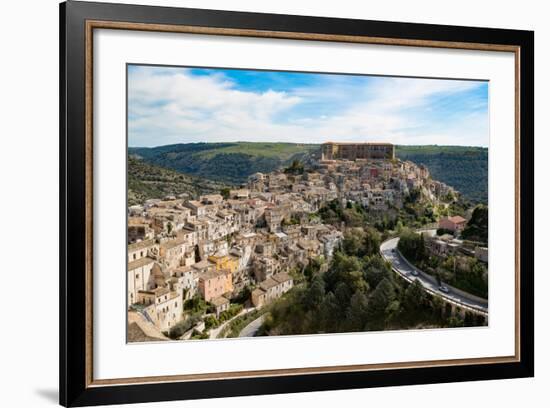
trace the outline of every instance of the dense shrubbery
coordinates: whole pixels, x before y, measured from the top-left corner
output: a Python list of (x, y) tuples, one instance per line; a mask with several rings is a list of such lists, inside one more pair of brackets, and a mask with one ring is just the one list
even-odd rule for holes
[(448, 234), (450, 235), (454, 235), (454, 231), (448, 229), (442, 228), (438, 228), (436, 232), (437, 235), (440, 236)]
[(172, 327), (168, 333), (168, 336), (172, 339), (176, 339), (180, 337), (185, 333), (196, 325), (201, 319), (201, 313), (195, 313), (184, 320), (178, 323)]
[(299, 175), (304, 173), (304, 165), (299, 160), (295, 160), (291, 163), (292, 164), (283, 170), (287, 174)]
[(201, 296), (197, 295), (194, 296), (194, 297), (185, 301), (183, 305), (185, 311), (192, 313), (200, 313), (204, 314), (208, 309), (208, 304)]
[(324, 223), (329, 224), (338, 225), (343, 222), (350, 227), (359, 227), (364, 225), (367, 221), (367, 214), (361, 205), (348, 202), (345, 208), (340, 204), (339, 200), (336, 199), (324, 205), (319, 209), (318, 214)]
[(259, 317), (264, 312), (259, 310), (255, 310), (248, 313), (240, 316), (236, 318), (227, 325), (224, 329), (222, 335), (219, 337), (226, 337), (231, 338), (238, 337), (241, 331), (250, 323)]
[(461, 255), (450, 255), (443, 258), (435, 256), (430, 256), (426, 249), (423, 235), (409, 230), (404, 230), (400, 236), (398, 248), (405, 258), (416, 265), (421, 270), (436, 277), (439, 283), (443, 282), (462, 290), (480, 297), (487, 298), (488, 294), (488, 283), (487, 266), (482, 262), (472, 257)]
[(479, 241), (487, 244), (488, 238), (488, 207), (483, 205), (479, 205), (473, 210), (472, 215), (465, 228), (462, 232), (462, 237), (469, 240), (474, 241)]
[(345, 253), (355, 256), (360, 257), (377, 254), (379, 250), (381, 240), (380, 233), (372, 228), (368, 227), (364, 229), (358, 228), (350, 229), (344, 234), (343, 247)]
[(410, 261), (414, 262), (418, 262), (423, 261), (426, 257), (426, 251), (424, 239), (423, 235), (410, 230), (405, 230), (401, 233), (398, 245), (399, 251)]
[(204, 321), (205, 325), (205, 329), (208, 330), (219, 327), (219, 326), (232, 318), (237, 315), (243, 310), (243, 306), (240, 304), (231, 304), (228, 310), (224, 311), (217, 317), (214, 315), (205, 316)]
[(343, 250), (335, 253), (328, 271), (321, 275), (315, 275), (308, 286), (296, 288), (271, 306), (261, 330), (267, 334), (296, 334), (346, 332), (405, 328), (421, 326), (442, 326), (447, 323), (441, 316), (441, 305), (428, 296), (420, 284), (407, 285), (404, 281), (397, 280), (390, 267), (370, 245), (378, 239), (377, 232), (372, 230), (364, 231), (360, 230), (347, 233)]
[(449, 256), (443, 261), (439, 261), (439, 267), (437, 270), (442, 278), (451, 285), (467, 292), (486, 299), (488, 295), (488, 283), (487, 266), (482, 262), (474, 258), (459, 256)]

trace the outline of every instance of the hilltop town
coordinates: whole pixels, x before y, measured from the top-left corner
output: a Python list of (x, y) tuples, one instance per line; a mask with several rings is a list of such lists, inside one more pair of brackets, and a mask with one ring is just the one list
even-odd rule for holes
[[(214, 194), (206, 194), (194, 199), (185, 194), (148, 200), (128, 208), (128, 341), (203, 338), (211, 338), (213, 330), (221, 328), (221, 323), (253, 310), (262, 309), (299, 285), (302, 272), (311, 264), (323, 258), (325, 268), (344, 238), (346, 226), (335, 223), (324, 223), (318, 212), (329, 203), (338, 203), (343, 206), (355, 205), (377, 214), (400, 210), (413, 194), (429, 206), (446, 205), (460, 194), (451, 187), (432, 178), (427, 167), (395, 158), (394, 146), (387, 143), (329, 143), (322, 144), (320, 160), (306, 164), (295, 162), (289, 167), (268, 173), (256, 173), (249, 176), (246, 184)], [(449, 230), (466, 221), (460, 217), (450, 217), (443, 220)]]

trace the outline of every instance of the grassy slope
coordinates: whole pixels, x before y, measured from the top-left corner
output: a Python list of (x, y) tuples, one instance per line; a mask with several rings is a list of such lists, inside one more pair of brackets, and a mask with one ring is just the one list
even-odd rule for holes
[(197, 175), (210, 179), (232, 184), (239, 184), (245, 182), (248, 176), (256, 172), (270, 172), (276, 169), (287, 165), (295, 159), (302, 159), (311, 152), (319, 150), (318, 145), (306, 145), (286, 143), (261, 143), (238, 142), (234, 143), (198, 143), (171, 145), (154, 148), (129, 148), (130, 154), (135, 154), (156, 165), (172, 169), (183, 173)]
[(144, 162), (133, 157), (129, 157), (128, 164), (128, 204), (131, 205), (143, 203), (146, 199), (153, 198), (162, 198), (167, 195), (175, 195), (183, 193), (187, 193), (194, 198), (201, 194), (215, 192), (219, 192), (221, 188), (227, 186), (222, 183), (205, 179), (201, 177), (191, 176), (180, 173)]
[(215, 149), (203, 151), (197, 154), (201, 157), (210, 159), (217, 154), (242, 154), (254, 156), (260, 156), (280, 159), (283, 161), (288, 161), (295, 155), (311, 151), (315, 151), (319, 149), (319, 145), (307, 144), (281, 143), (274, 143), (260, 142), (256, 143), (252, 142), (240, 142)]

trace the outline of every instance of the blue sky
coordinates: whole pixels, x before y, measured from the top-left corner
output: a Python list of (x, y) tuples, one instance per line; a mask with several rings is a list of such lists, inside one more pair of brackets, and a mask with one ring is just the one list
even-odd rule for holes
[(128, 130), (129, 146), (157, 146), (176, 143), (246, 141), (297, 142), (321, 143), (325, 141), (383, 141), (399, 144), (424, 144), (489, 146), (488, 117), (488, 83), (481, 81), (447, 80), (356, 75), (303, 73), (243, 70), (142, 66), (128, 66)]

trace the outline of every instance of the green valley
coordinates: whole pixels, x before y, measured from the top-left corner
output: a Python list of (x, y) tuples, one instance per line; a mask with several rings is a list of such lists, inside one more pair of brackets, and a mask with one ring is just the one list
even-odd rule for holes
[[(267, 173), (288, 165), (296, 160), (308, 162), (319, 155), (320, 146), (316, 144), (233, 142), (229, 143), (192, 143), (168, 145), (150, 148), (129, 147), (129, 155), (139, 158), (148, 163), (185, 174), (232, 185), (244, 183), (249, 175), (258, 172)], [(462, 193), (465, 198), (477, 203), (487, 203), (488, 195), (488, 149), (480, 147), (444, 146), (433, 145), (411, 146), (398, 145), (396, 149), (396, 157), (403, 160), (409, 160), (417, 164), (424, 164), (430, 171), (433, 178), (446, 183)], [(196, 184), (199, 180), (194, 180), (192, 184)]]

